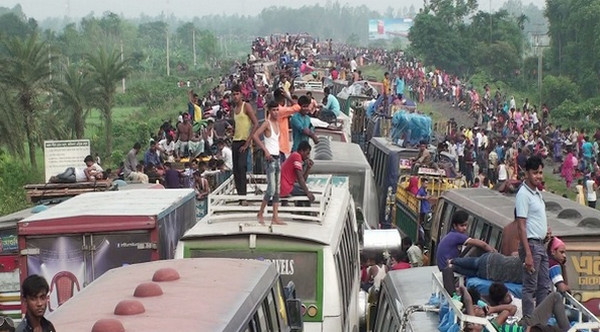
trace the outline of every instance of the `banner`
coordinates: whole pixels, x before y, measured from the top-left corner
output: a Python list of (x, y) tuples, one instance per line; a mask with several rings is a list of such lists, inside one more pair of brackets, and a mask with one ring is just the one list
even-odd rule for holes
[(407, 38), (409, 31), (413, 24), (413, 20), (408, 18), (400, 18), (398, 19), (375, 19), (369, 20), (368, 33), (369, 31), (369, 40), (376, 40), (380, 39), (389, 40), (400, 37)]

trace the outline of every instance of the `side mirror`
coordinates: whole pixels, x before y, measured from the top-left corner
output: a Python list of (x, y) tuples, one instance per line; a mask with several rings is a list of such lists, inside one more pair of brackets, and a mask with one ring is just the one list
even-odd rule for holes
[(300, 299), (286, 299), (286, 308), (288, 316), (288, 320), (291, 331), (299, 331), (297, 332), (303, 331), (302, 305)]

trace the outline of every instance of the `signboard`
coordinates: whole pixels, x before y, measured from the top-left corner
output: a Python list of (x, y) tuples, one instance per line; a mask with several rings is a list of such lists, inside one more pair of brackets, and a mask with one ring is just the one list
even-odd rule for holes
[(90, 155), (90, 140), (64, 140), (62, 141), (44, 141), (45, 180), (45, 181), (49, 183), (50, 177), (61, 173), (70, 167), (85, 167), (85, 163), (83, 161), (87, 155)]
[(223, 258), (229, 258), (252, 259), (271, 262), (276, 266), (281, 276), (283, 284), (286, 285), (289, 281), (293, 281), (296, 287), (297, 296), (304, 301), (315, 301), (317, 296), (317, 266), (318, 258), (316, 252), (285, 252), (263, 251), (247, 251), (222, 249), (224, 250), (190, 250), (192, 258), (204, 257)]
[(369, 31), (369, 40), (376, 40), (380, 39), (389, 40), (400, 37), (407, 38), (409, 31), (413, 24), (413, 20), (406, 18), (400, 18), (398, 19), (375, 19), (369, 20), (368, 33)]

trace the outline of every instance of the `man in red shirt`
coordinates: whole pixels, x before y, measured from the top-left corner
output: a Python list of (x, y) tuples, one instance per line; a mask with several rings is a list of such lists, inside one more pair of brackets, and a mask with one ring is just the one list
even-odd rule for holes
[[(281, 176), (280, 195), (281, 197), (294, 196), (301, 196), (306, 195), (311, 203), (315, 198), (314, 196), (309, 190), (306, 184), (306, 179), (313, 164), (313, 160), (309, 159), (311, 148), (310, 144), (306, 141), (302, 141), (299, 145), (297, 151), (291, 153), (289, 157), (285, 161), (281, 167)], [(306, 161), (307, 166), (303, 172), (303, 164)]]

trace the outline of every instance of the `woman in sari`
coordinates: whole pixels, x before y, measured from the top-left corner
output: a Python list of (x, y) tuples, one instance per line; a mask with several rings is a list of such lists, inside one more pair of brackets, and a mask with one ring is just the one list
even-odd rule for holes
[(575, 165), (574, 167), (573, 159), (574, 157), (572, 151), (569, 149), (566, 157), (564, 162), (563, 163), (561, 171), (561, 175), (565, 180), (567, 189), (570, 189), (571, 185), (573, 181), (573, 176)]

